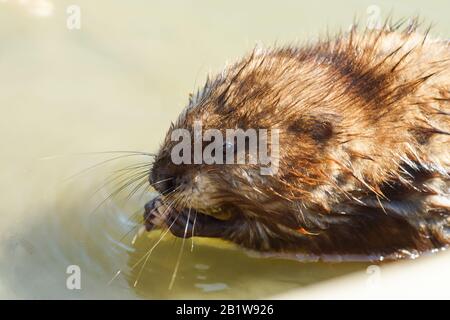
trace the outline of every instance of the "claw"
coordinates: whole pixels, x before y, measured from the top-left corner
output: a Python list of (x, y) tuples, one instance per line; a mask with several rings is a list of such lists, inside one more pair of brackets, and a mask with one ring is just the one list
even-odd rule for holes
[(173, 210), (166, 206), (160, 197), (157, 197), (145, 204), (144, 220), (144, 224), (146, 231), (150, 231), (158, 227), (162, 227), (170, 214)]

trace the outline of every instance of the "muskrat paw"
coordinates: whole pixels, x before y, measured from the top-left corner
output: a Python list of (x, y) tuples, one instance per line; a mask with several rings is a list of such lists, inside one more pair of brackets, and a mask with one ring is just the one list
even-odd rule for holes
[(161, 197), (157, 197), (145, 204), (144, 222), (143, 222), (147, 231), (150, 231), (158, 227), (166, 227), (174, 236), (182, 238), (189, 238), (193, 236), (208, 237), (223, 237), (226, 232), (233, 229), (235, 225), (235, 223), (231, 221), (218, 219), (200, 212), (193, 209), (185, 208), (181, 210), (177, 210), (165, 204)]
[(150, 201), (145, 204), (144, 220), (143, 223), (147, 231), (151, 231), (156, 227), (162, 227), (167, 219), (171, 211), (174, 211), (167, 206), (166, 206), (160, 197), (156, 197)]

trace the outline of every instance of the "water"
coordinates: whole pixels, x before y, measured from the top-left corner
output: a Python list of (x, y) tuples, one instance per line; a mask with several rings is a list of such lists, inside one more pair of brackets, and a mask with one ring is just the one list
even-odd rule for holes
[[(114, 155), (79, 155), (75, 153), (108, 150), (128, 150), (155, 151), (169, 126), (187, 101), (187, 95), (204, 80), (208, 70), (216, 71), (252, 48), (258, 42), (265, 44), (298, 42), (325, 32), (327, 26), (331, 30), (348, 28), (356, 13), (364, 21), (378, 9), (369, 5), (379, 5), (380, 13), (386, 16), (392, 10), (396, 16), (409, 16), (420, 13), (423, 18), (435, 24), (434, 35), (450, 35), (450, 23), (446, 17), (450, 5), (444, 1), (428, 1), (424, 8), (422, 1), (346, 1), (346, 5), (332, 1), (270, 1), (266, 2), (200, 1), (98, 1), (76, 0), (82, 12), (81, 30), (67, 30), (66, 23), (68, 1), (21, 1), (3, 0), (0, 4), (0, 38), (2, 42), (0, 53), (0, 137), (1, 156), (0, 187), (0, 298), (263, 298), (364, 269), (368, 265), (360, 263), (331, 264), (255, 258), (227, 243), (195, 238), (193, 250), (191, 240), (186, 241), (173, 287), (169, 291), (182, 241), (167, 235), (155, 249), (141, 272), (141, 264), (136, 264), (158, 239), (159, 233), (143, 234), (133, 242), (139, 214), (133, 215), (152, 196), (151, 192), (139, 193), (125, 202), (126, 192), (99, 205), (115, 188), (109, 185), (94, 194), (111, 172), (128, 164), (149, 160), (144, 157), (129, 158), (66, 180), (69, 176)], [(81, 290), (67, 290), (67, 268), (75, 264), (81, 269)], [(123, 270), (112, 282), (117, 270)]]

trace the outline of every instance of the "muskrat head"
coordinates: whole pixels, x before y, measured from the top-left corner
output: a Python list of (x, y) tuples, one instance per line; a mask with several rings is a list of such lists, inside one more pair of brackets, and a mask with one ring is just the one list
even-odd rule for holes
[[(251, 56), (233, 66), (213, 80), (208, 80), (202, 90), (191, 96), (189, 104), (177, 120), (170, 128), (155, 160), (150, 176), (150, 183), (166, 198), (163, 202), (180, 211), (186, 208), (221, 219), (237, 219), (242, 218), (263, 223), (285, 225), (295, 228), (299, 227), (298, 219), (299, 211), (297, 199), (309, 204), (321, 201), (313, 197), (311, 191), (321, 184), (325, 177), (323, 165), (326, 158), (327, 146), (334, 135), (339, 117), (327, 109), (320, 83), (302, 75), (316, 72), (283, 52), (259, 54), (254, 52)], [(317, 92), (312, 97), (308, 92)]]

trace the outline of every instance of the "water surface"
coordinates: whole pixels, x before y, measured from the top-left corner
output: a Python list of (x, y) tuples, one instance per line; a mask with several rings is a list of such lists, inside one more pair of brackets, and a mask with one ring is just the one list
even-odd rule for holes
[[(173, 287), (169, 290), (182, 242), (168, 235), (160, 242), (141, 271), (142, 263), (135, 265), (159, 238), (159, 233), (143, 234), (133, 241), (139, 214), (133, 215), (152, 196), (151, 192), (138, 193), (126, 202), (126, 193), (102, 202), (114, 189), (114, 184), (98, 190), (111, 172), (129, 164), (149, 160), (145, 157), (130, 157), (68, 180), (65, 178), (114, 155), (80, 155), (76, 153), (109, 150), (125, 150), (156, 151), (168, 127), (186, 103), (188, 93), (201, 84), (208, 71), (216, 72), (227, 62), (231, 62), (260, 43), (264, 45), (298, 43), (330, 30), (347, 29), (357, 14), (363, 23), (379, 8), (382, 15), (410, 16), (420, 13), (424, 20), (435, 24), (434, 35), (449, 36), (450, 24), (447, 15), (450, 5), (447, 1), (369, 1), (143, 1), (75, 1), (81, 10), (81, 30), (69, 30), (66, 26), (67, 8), (73, 1), (22, 1), (0, 0), (0, 109), (0, 145), (2, 152), (0, 159), (0, 297), (5, 298), (264, 298), (364, 269), (368, 265), (359, 263), (307, 263), (278, 259), (262, 259), (249, 256), (243, 251), (223, 242), (197, 239), (186, 241)], [(68, 265), (79, 265), (82, 276), (82, 290), (68, 290), (66, 286)], [(110, 282), (119, 269), (120, 274)]]

